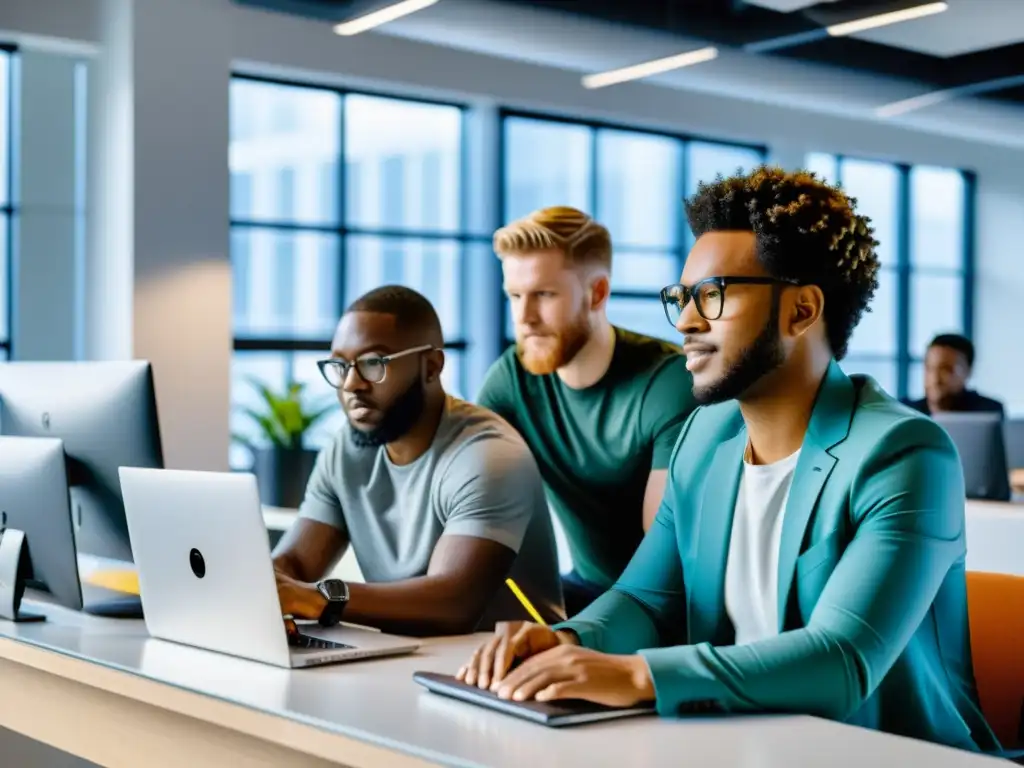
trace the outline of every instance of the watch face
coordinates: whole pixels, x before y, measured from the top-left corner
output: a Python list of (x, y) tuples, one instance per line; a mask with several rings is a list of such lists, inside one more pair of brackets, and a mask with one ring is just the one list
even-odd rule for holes
[(343, 600), (347, 598), (347, 590), (343, 581), (336, 579), (328, 579), (321, 582), (321, 588), (328, 600)]

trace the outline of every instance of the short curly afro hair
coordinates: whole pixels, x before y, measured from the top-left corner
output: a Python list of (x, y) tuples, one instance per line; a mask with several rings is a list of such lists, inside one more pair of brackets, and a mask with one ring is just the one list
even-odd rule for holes
[(772, 277), (820, 286), (824, 296), (824, 319), (831, 350), (837, 361), (845, 356), (852, 333), (877, 290), (879, 262), (870, 219), (855, 212), (856, 200), (807, 171), (787, 172), (780, 168), (763, 165), (751, 171), (724, 178), (720, 175), (711, 183), (700, 182), (697, 192), (685, 203), (688, 222), (695, 238), (715, 231), (749, 231), (755, 235), (758, 258)]

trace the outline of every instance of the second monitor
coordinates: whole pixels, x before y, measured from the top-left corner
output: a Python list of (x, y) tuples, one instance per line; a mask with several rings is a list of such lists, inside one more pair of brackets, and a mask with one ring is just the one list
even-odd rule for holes
[[(0, 618), (21, 621), (42, 618), (19, 609), (24, 587), (46, 591), (60, 604), (72, 610), (80, 610), (83, 604), (69, 504), (64, 449), (60, 439), (0, 437), (0, 567), (7, 575), (0, 575)], [(17, 532), (23, 535), (23, 542), (10, 547), (7, 540)]]
[(72, 510), (78, 551), (100, 557), (129, 562), (133, 561), (118, 474), (119, 466), (163, 468), (163, 458), (151, 366), (146, 361), (119, 362), (17, 362), (0, 364), (0, 435), (62, 438), (67, 457)]
[(1001, 501), (1009, 501), (1012, 495), (1009, 479), (1009, 468), (1005, 444), (1003, 419), (996, 413), (955, 412), (933, 414), (932, 418), (943, 427), (950, 436), (958, 451), (963, 469), (966, 497), (970, 499)]
[[(71, 508), (77, 547), (79, 554), (129, 563), (133, 561), (118, 473), (120, 467), (163, 468), (164, 464), (152, 368), (147, 361), (82, 362), (22, 362), (0, 363), (0, 435), (61, 438), (67, 455)], [(87, 600), (86, 611), (108, 615), (141, 616), (141, 604), (137, 596), (131, 597), (99, 601)]]

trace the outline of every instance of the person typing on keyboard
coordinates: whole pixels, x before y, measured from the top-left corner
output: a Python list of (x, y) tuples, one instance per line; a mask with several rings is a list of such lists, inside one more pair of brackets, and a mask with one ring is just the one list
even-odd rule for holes
[[(337, 391), (346, 419), (333, 441), (319, 454), (294, 526), (283, 536), (273, 554), (282, 612), (296, 620), (312, 619), (328, 626), (340, 620), (405, 635), (459, 634), (493, 626), (496, 620), (526, 617), (525, 611), (503, 584), (510, 575), (553, 617), (564, 616), (554, 536), (539, 468), (521, 436), (494, 412), (446, 394), (441, 381), (444, 358), (441, 325), (428, 299), (404, 286), (385, 286), (367, 293), (348, 307), (337, 328), (330, 357), (317, 363), (323, 376)], [(353, 549), (367, 583), (346, 583), (326, 577), (348, 547)]]
[(848, 375), (840, 366), (853, 332), (878, 287), (879, 260), (869, 220), (854, 211), (856, 201), (808, 173), (766, 167), (701, 186), (686, 207), (695, 242), (678, 282), (660, 294), (668, 320), (686, 338), (683, 347), (699, 406), (685, 423), (671, 458), (666, 493), (652, 525), (618, 582), (581, 613), (555, 626), (505, 625), (457, 672), (457, 678), (514, 701), (580, 699), (622, 707), (650, 701), (668, 718), (696, 711), (789, 713), (811, 715), (972, 751), (1000, 751), (999, 743), (982, 713), (972, 670), (966, 594), (965, 491), (960, 459), (950, 438), (936, 422), (898, 402), (868, 375)]

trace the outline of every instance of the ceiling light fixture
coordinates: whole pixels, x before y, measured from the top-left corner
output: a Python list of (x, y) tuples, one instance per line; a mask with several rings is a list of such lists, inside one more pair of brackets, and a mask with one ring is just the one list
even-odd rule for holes
[(875, 113), (879, 118), (889, 118), (935, 105), (952, 98), (953, 94), (947, 91), (940, 90), (893, 102), (876, 108)]
[(372, 29), (424, 9), (437, 3), (440, 0), (403, 0), (351, 20), (337, 24), (333, 29), (336, 34), (344, 36), (352, 36)]
[(707, 47), (610, 71), (584, 76), (581, 81), (585, 88), (594, 89), (629, 81), (648, 77), (677, 69), (702, 63), (715, 59), (718, 55), (718, 49), (713, 47)]
[(872, 29), (921, 18), (947, 11), (949, 6), (947, 2), (932, 2), (897, 11), (879, 14), (860, 19), (828, 26), (826, 30), (829, 35), (835, 37), (847, 36)]

